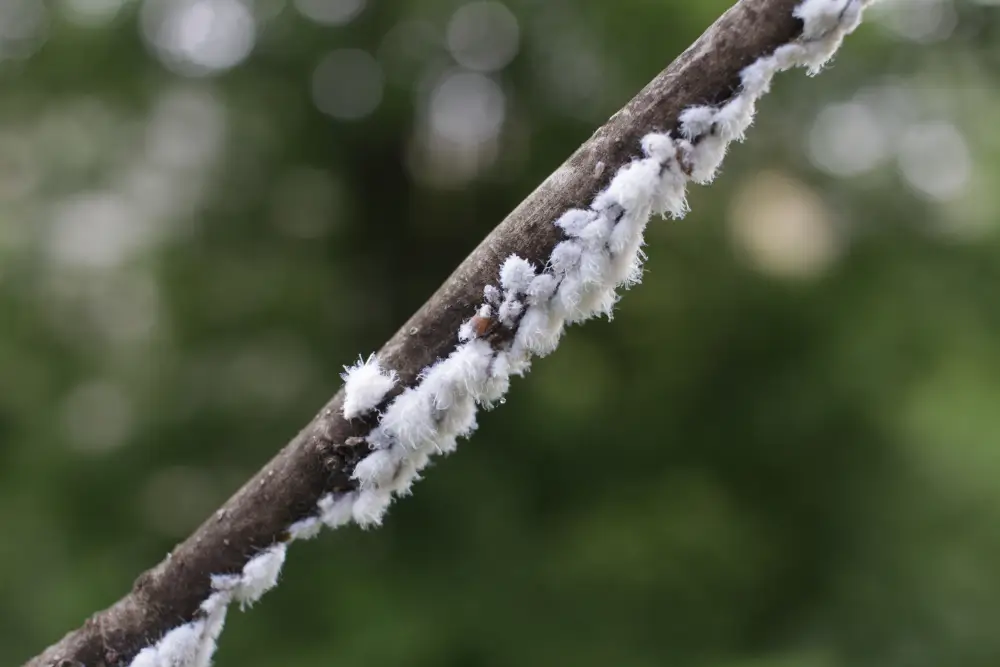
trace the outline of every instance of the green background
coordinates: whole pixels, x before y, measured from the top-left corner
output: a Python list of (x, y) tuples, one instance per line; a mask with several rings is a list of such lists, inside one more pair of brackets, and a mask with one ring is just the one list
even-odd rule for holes
[[(645, 281), (625, 296), (613, 321), (572, 328), (557, 352), (514, 383), (505, 405), (481, 415), (478, 435), (434, 466), (377, 532), (346, 528), (291, 549), (281, 584), (248, 613), (232, 612), (216, 659), (218, 667), (279, 665), (398, 666), (957, 667), (1000, 664), (1000, 221), (999, 6), (947, 0), (887, 0), (822, 76), (781, 75), (745, 145), (735, 147), (715, 185), (692, 190), (689, 218), (651, 223)], [(353, 20), (332, 26), (308, 18), (321, 3), (215, 1), (11, 0), (0, 10), (0, 664), (17, 665), (120, 596), (285, 443), (339, 386), (342, 366), (378, 348), (496, 223), (728, 6), (718, 0), (511, 0), (478, 24), (456, 20), (457, 0), (369, 0)], [(184, 40), (161, 26), (159, 10), (188, 12)], [(331, 51), (344, 67), (316, 68)]]

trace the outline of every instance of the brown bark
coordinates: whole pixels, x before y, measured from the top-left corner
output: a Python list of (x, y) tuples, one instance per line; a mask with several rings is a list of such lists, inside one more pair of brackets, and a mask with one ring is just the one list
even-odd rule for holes
[[(720, 103), (734, 94), (743, 67), (799, 35), (802, 25), (791, 13), (800, 0), (743, 0), (721, 17), (689, 48), (605, 124), (527, 198), (481, 243), (421, 308), (378, 353), (383, 366), (396, 370), (404, 383), (411, 384), (421, 370), (449, 352), (457, 342), (458, 327), (481, 302), (484, 285), (496, 282), (501, 261), (514, 252), (542, 266), (562, 234), (552, 223), (567, 208), (585, 208), (616, 171), (639, 153), (640, 138), (651, 131), (675, 129), (679, 113), (691, 105)], [(291, 523), (316, 513), (316, 501), (327, 492), (352, 490), (351, 471), (368, 450), (361, 438), (374, 424), (345, 421), (339, 413), (344, 394), (340, 390), (311, 423), (161, 563), (138, 577), (131, 592), (28, 662), (24, 667), (77, 666), (93, 667), (128, 664), (138, 651), (156, 641), (169, 630), (192, 619), (201, 602), (210, 594), (210, 574), (237, 573), (254, 553), (278, 541)]]

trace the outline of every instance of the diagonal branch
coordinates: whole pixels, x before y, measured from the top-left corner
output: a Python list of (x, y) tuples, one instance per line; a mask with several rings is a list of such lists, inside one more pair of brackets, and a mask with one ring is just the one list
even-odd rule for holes
[[(768, 89), (773, 73), (800, 65), (818, 69), (856, 25), (867, 0), (741, 0), (605, 124), (527, 198), (473, 252), (374, 358), (349, 370), (346, 385), (299, 434), (167, 558), (137, 579), (130, 593), (24, 665), (30, 667), (110, 665), (196, 667), (209, 664), (230, 601), (252, 602), (276, 582), (288, 541), (313, 536), (322, 525), (377, 524), (392, 495), (404, 493), (432, 451), (453, 447), (455, 435), (467, 435), (474, 427), (475, 404), (489, 404), (506, 390), (509, 374), (523, 374), (531, 355), (551, 352), (565, 323), (611, 311), (615, 287), (633, 279), (643, 229), (651, 213), (683, 213), (686, 181), (710, 181), (729, 141), (740, 138), (752, 118), (754, 101)], [(545, 338), (539, 317), (556, 324)], [(599, 246), (587, 245), (594, 231), (602, 233)], [(426, 422), (428, 434), (415, 433)]]

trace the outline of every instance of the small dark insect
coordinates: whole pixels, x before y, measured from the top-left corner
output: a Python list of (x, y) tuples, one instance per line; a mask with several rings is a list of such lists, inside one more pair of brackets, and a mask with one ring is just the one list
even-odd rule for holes
[(499, 324), (499, 322), (491, 317), (487, 317), (476, 315), (471, 320), (472, 327), (477, 337), (481, 338), (487, 336), (495, 330)]

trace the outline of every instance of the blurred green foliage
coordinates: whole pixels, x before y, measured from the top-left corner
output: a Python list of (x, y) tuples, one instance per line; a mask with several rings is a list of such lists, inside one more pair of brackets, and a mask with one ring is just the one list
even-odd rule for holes
[[(624, 298), (614, 321), (572, 329), (555, 356), (541, 360), (456, 455), (438, 463), (379, 531), (342, 530), (292, 550), (281, 584), (249, 614), (231, 613), (216, 665), (233, 665), (844, 667), (995, 666), (1000, 653), (1000, 304), (993, 291), (1000, 282), (998, 92), (1000, 10), (986, 1), (888, 0), (819, 79), (782, 75), (745, 144), (735, 148), (715, 186), (693, 190), (690, 218), (651, 225), (646, 280)], [(460, 0), (368, 1), (115, 0), (10, 1), (0, 6), (0, 634), (0, 664), (18, 664), (120, 596), (289, 439), (338, 387), (341, 366), (379, 347), (487, 232), (599, 125), (726, 9), (722, 0), (515, 0), (455, 23)]]

